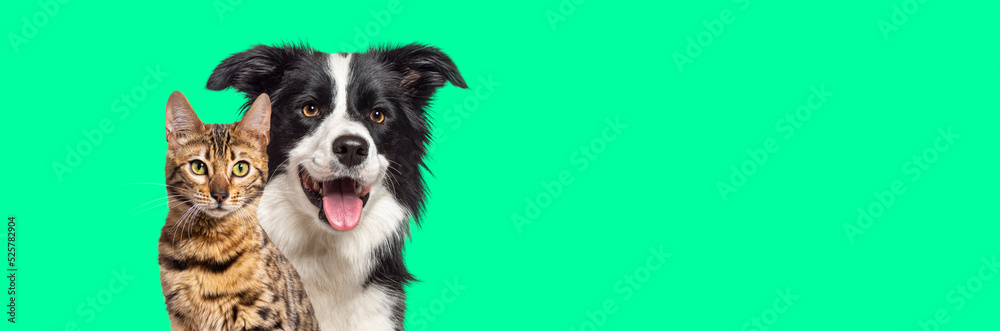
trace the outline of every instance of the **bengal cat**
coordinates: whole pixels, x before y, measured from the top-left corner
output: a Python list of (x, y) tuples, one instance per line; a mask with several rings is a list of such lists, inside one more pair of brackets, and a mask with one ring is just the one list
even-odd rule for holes
[(299, 275), (258, 224), (256, 216), (257, 205), (266, 182), (267, 170), (267, 146), (271, 103), (266, 93), (258, 97), (241, 120), (233, 124), (202, 124), (183, 94), (178, 91), (169, 96), (166, 112), (166, 123), (168, 147), (165, 170), (170, 209), (158, 243), (162, 290), (173, 330), (319, 330), (313, 307), (303, 289)]

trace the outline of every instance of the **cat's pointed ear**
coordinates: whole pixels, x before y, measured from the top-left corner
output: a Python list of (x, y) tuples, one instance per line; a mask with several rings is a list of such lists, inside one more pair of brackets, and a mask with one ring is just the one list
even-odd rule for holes
[(174, 91), (170, 96), (167, 103), (166, 112), (166, 139), (170, 145), (176, 145), (187, 135), (203, 132), (205, 126), (194, 111), (185, 96), (179, 91)]
[(259, 139), (263, 145), (267, 144), (269, 138), (268, 136), (270, 123), (271, 107), (271, 102), (269, 97), (266, 93), (262, 93), (256, 99), (243, 117), (236, 126), (237, 130)]

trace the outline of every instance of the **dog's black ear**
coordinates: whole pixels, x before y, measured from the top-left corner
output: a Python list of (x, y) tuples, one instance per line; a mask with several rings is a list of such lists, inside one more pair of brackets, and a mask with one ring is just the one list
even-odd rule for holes
[(399, 47), (372, 47), (368, 52), (374, 54), (378, 60), (388, 65), (394, 70), (400, 73), (400, 86), (410, 91), (412, 95), (426, 100), (430, 98), (436, 90), (447, 82), (461, 88), (468, 88), (455, 63), (445, 54), (435, 47), (413, 43)]
[(280, 84), (285, 68), (298, 57), (305, 56), (313, 52), (308, 46), (282, 45), (277, 47), (273, 46), (258, 45), (241, 53), (234, 54), (220, 63), (213, 71), (208, 80), (206, 87), (211, 90), (221, 90), (231, 87), (246, 94), (251, 101), (262, 93), (272, 93), (274, 88)]

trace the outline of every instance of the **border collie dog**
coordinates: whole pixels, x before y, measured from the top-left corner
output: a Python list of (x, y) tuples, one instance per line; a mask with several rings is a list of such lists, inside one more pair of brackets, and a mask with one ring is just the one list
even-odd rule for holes
[(323, 330), (402, 330), (405, 307), (404, 285), (414, 280), (402, 261), (403, 240), (409, 237), (409, 218), (419, 221), (426, 193), (420, 170), (429, 140), (429, 125), (425, 110), (436, 90), (447, 82), (462, 88), (468, 88), (453, 61), (437, 48), (416, 44), (394, 47), (374, 47), (363, 53), (327, 53), (316, 51), (305, 45), (257, 46), (223, 60), (208, 78), (207, 89), (221, 90), (231, 87), (245, 94), (247, 101), (244, 109), (263, 92), (272, 99), (270, 142), (268, 148), (270, 178), (260, 202), (258, 217), (262, 226), (300, 274)]

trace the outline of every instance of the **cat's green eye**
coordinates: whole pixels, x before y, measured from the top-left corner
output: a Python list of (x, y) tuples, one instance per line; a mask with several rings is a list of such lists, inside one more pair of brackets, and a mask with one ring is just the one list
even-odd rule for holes
[(198, 175), (202, 175), (206, 173), (207, 169), (205, 165), (205, 164), (200, 161), (192, 161), (191, 164), (191, 168), (192, 172)]
[(235, 176), (242, 177), (246, 175), (248, 173), (249, 169), (249, 164), (244, 161), (242, 161), (233, 166), (233, 173)]

